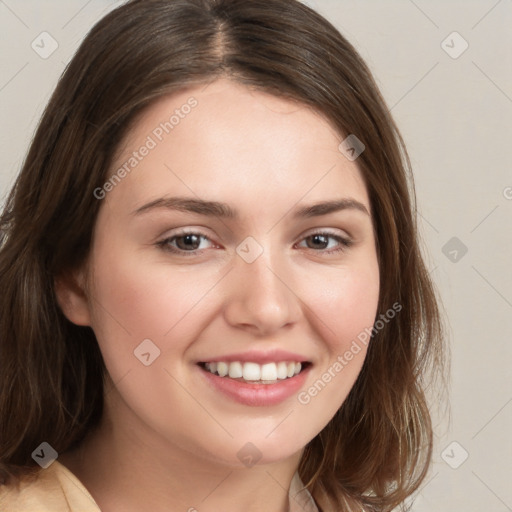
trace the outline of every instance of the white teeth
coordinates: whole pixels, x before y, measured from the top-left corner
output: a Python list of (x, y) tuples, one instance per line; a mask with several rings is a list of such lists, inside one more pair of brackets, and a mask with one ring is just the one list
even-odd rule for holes
[[(217, 373), (222, 377), (226, 376), (228, 374), (229, 370), (228, 364), (224, 362), (218, 362), (217, 365)], [(215, 373), (215, 371), (213, 370), (209, 370), (213, 373)]]
[(277, 378), (283, 380), (281, 379), (286, 379), (288, 376), (288, 366), (286, 362), (279, 362), (277, 365)]
[(248, 380), (255, 381), (262, 379), (261, 373), (262, 373), (260, 365), (250, 362), (246, 362), (243, 366), (243, 376), (244, 380)]
[(229, 377), (232, 378), (241, 378), (243, 375), (243, 371), (242, 364), (239, 362), (232, 362), (229, 366)]
[(276, 380), (277, 378), (277, 368), (275, 363), (268, 363), (261, 366), (261, 380)]
[(300, 373), (303, 365), (299, 362), (272, 362), (261, 365), (254, 362), (248, 362), (242, 363), (238, 361), (229, 362), (219, 362), (205, 363), (205, 369), (214, 374), (217, 374), (222, 377), (228, 377), (234, 379), (238, 379), (242, 378), (246, 381), (261, 381), (265, 383), (273, 383), (279, 379), (282, 380), (292, 377)]

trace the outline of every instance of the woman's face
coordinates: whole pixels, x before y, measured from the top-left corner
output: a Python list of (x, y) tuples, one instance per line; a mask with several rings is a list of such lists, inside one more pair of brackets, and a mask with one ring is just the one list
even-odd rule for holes
[[(143, 444), (157, 438), (171, 448), (227, 465), (277, 461), (296, 454), (328, 423), (347, 396), (363, 364), (367, 348), (357, 337), (373, 326), (379, 294), (378, 265), (367, 191), (356, 161), (350, 161), (337, 149), (342, 139), (327, 122), (307, 108), (223, 79), (161, 99), (144, 113), (129, 134), (109, 174), (117, 173), (97, 195), (102, 201), (89, 262), (89, 299), (81, 321), (93, 327), (115, 390), (106, 396), (111, 417)], [(226, 376), (210, 373), (203, 363), (215, 363), (210, 369), (230, 373)], [(303, 371), (290, 379), (295, 364), (301, 362)], [(261, 376), (275, 383), (250, 384)]]

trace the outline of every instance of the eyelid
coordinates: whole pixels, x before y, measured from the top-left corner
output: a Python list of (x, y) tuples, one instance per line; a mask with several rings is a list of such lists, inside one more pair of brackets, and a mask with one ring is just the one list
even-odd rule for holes
[(218, 247), (218, 244), (215, 243), (210, 236), (201, 231), (199, 228), (192, 228), (188, 227), (179, 229), (179, 231), (171, 233), (163, 238), (155, 244), (164, 250), (166, 250), (171, 253), (188, 256), (195, 256), (201, 253), (207, 249), (195, 249), (191, 251), (186, 251), (175, 248), (169, 245), (169, 241), (188, 235), (196, 235), (204, 239), (209, 240), (212, 245)]
[(165, 234), (159, 236), (160, 242), (166, 241), (173, 238), (182, 236), (191, 235), (199, 235), (212, 241), (212, 236), (205, 231), (202, 227), (198, 227), (192, 226), (194, 227), (190, 227), (178, 228), (166, 230)]
[(315, 227), (308, 230), (304, 233), (300, 235), (300, 239), (302, 239), (315, 234), (321, 234), (330, 235), (336, 237), (342, 238), (347, 241), (352, 241), (353, 237), (345, 230), (330, 228)]
[(308, 238), (315, 235), (330, 237), (330, 238), (337, 239), (339, 243), (339, 247), (334, 249), (326, 250), (322, 250), (308, 249), (314, 253), (329, 255), (338, 253), (343, 252), (348, 249), (354, 244), (354, 240), (350, 235), (346, 234), (344, 235), (340, 233), (329, 228), (316, 228), (303, 234), (296, 243), (300, 243), (304, 241)]

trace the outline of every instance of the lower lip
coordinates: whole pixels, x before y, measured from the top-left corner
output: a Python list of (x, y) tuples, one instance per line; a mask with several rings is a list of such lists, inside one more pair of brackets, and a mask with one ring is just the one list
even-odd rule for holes
[(206, 370), (199, 366), (197, 366), (210, 385), (230, 398), (239, 403), (251, 406), (269, 406), (279, 404), (293, 395), (298, 393), (308, 375), (311, 365), (308, 365), (303, 371), (291, 378), (284, 379), (273, 384), (252, 384), (234, 380), (227, 377), (221, 377)]

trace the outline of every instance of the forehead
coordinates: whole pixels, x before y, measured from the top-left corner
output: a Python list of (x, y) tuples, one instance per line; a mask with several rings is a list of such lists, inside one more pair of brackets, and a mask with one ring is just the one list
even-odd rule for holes
[(338, 148), (343, 138), (325, 118), (305, 105), (244, 86), (222, 78), (208, 85), (200, 85), (161, 98), (148, 107), (134, 124), (123, 143), (111, 169), (111, 174), (123, 166), (130, 171), (109, 197), (111, 201), (115, 196), (134, 206), (163, 194), (179, 192), (211, 199), (225, 200), (230, 194), (242, 205), (259, 197), (262, 206), (265, 198), (273, 203), (296, 200), (305, 195), (312, 201), (330, 195), (349, 194), (369, 206), (364, 181), (356, 163), (345, 158)]

